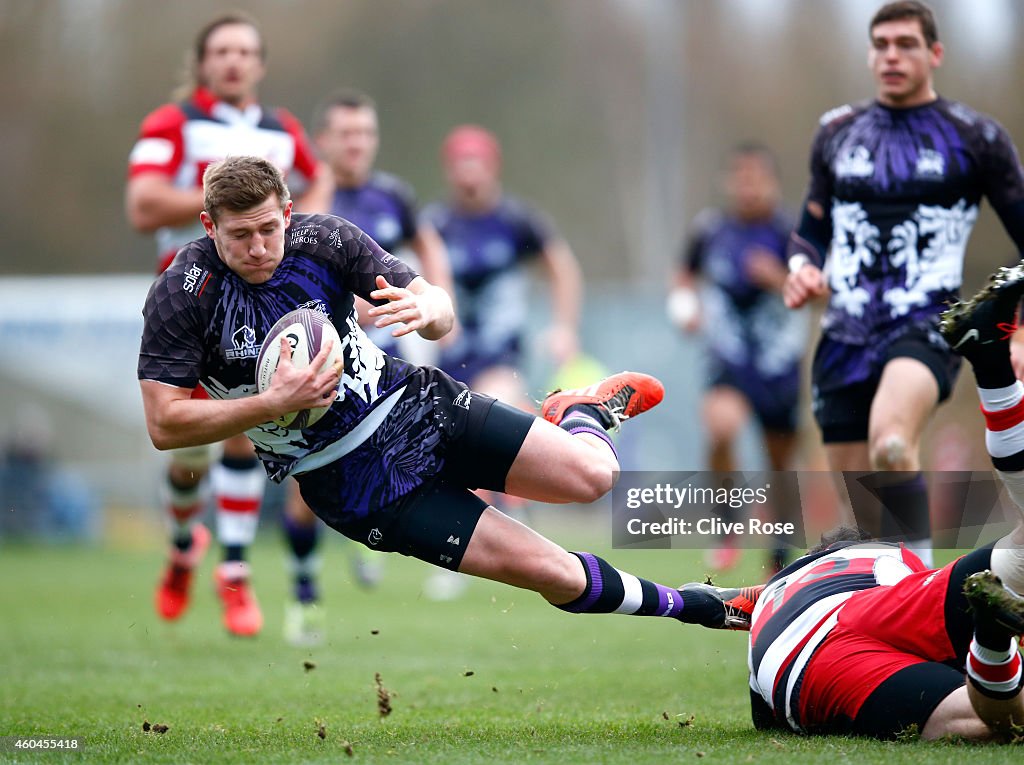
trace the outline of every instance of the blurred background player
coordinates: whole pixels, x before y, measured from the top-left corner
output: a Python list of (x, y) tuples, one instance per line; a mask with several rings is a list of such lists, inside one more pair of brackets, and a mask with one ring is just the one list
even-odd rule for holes
[[(550, 286), (552, 323), (547, 336), (547, 349), (556, 369), (573, 360), (579, 352), (578, 327), (583, 284), (578, 263), (568, 245), (545, 218), (518, 199), (505, 193), (501, 185), (502, 152), (496, 135), (477, 125), (460, 125), (451, 131), (442, 145), (442, 161), (449, 192), (448, 200), (431, 204), (424, 211), (424, 220), (439, 232), (447, 248), (451, 266), (458, 323), (454, 336), (441, 351), (440, 367), (472, 388), (526, 411), (535, 411), (522, 378), (523, 338), (530, 308), (528, 263), (536, 258), (543, 264)], [(443, 600), (458, 595), (465, 580), (444, 572), (436, 572), (427, 583), (427, 595)]]
[[(726, 206), (721, 209), (706, 209), (697, 216), (676, 277), (676, 287), (670, 298), (670, 312), (676, 324), (689, 333), (704, 327), (709, 360), (708, 387), (702, 400), (702, 420), (708, 440), (708, 469), (718, 472), (737, 471), (736, 441), (753, 415), (760, 425), (770, 471), (791, 470), (796, 446), (801, 357), (807, 344), (806, 312), (788, 312), (780, 296), (786, 277), (786, 248), (793, 221), (781, 210), (781, 191), (776, 159), (767, 146), (745, 142), (731, 151), (724, 183)], [(733, 567), (740, 554), (732, 538), (725, 538), (723, 546), (713, 552), (710, 562), (718, 571)], [(771, 552), (770, 565), (776, 571), (784, 565), (785, 550), (779, 548)]]
[[(159, 255), (158, 273), (167, 268), (180, 247), (204, 233), (199, 217), (203, 207), (202, 174), (210, 163), (238, 153), (257, 154), (275, 163), (286, 174), (301, 206), (314, 195), (318, 165), (300, 123), (286, 111), (262, 106), (257, 99), (257, 87), (265, 75), (266, 51), (257, 22), (243, 13), (230, 13), (213, 19), (199, 31), (190, 58), (190, 83), (179, 100), (162, 106), (145, 117), (130, 157), (126, 199), (127, 218), (138, 231), (155, 232)], [(166, 620), (178, 619), (189, 605), (192, 572), (209, 544), (209, 533), (198, 520), (206, 501), (202, 480), (208, 471), (217, 510), (217, 536), (224, 549), (223, 561), (216, 572), (217, 588), (224, 607), (224, 624), (235, 635), (256, 635), (262, 627), (262, 615), (249, 585), (251, 572), (244, 553), (254, 539), (266, 478), (245, 435), (225, 440), (221, 459), (211, 466), (212, 448), (202, 447), (179, 450), (172, 457), (166, 479), (167, 505), (173, 524), (171, 553), (156, 594), (156, 611)], [(234, 353), (255, 356), (258, 352), (250, 327), (238, 326), (231, 338)], [(185, 288), (201, 292), (208, 274), (200, 273)]]
[[(451, 293), (451, 275), (444, 245), (438, 234), (427, 222), (419, 221), (415, 196), (410, 186), (398, 178), (373, 168), (379, 148), (378, 112), (375, 102), (366, 94), (354, 89), (342, 89), (331, 94), (318, 108), (313, 127), (315, 144), (330, 173), (332, 184), (318, 184), (318, 190), (328, 192), (316, 208), (347, 219), (371, 236), (384, 250), (406, 261), (429, 281)], [(285, 637), (292, 644), (307, 645), (323, 641), (324, 615), (317, 607), (318, 595), (315, 579), (320, 522), (301, 498), (296, 483), (290, 481), (283, 522), (292, 561), (295, 600), (285, 611)], [(383, 352), (408, 358), (423, 357), (421, 349), (408, 347), (420, 336), (392, 337), (390, 328), (376, 328), (366, 314), (369, 304), (357, 298), (357, 308), (364, 331)], [(370, 588), (380, 580), (383, 556), (363, 546), (354, 545), (354, 572), (359, 583)]]
[(790, 270), (783, 293), (788, 307), (801, 307), (808, 299), (830, 294), (813, 365), (813, 408), (833, 471), (898, 471), (889, 476), (877, 476), (875, 489), (886, 511), (879, 533), (884, 537), (902, 536), (927, 565), (931, 563), (929, 507), (920, 462), (920, 436), (937, 405), (950, 395), (960, 364), (936, 329), (936, 317), (946, 303), (956, 298), (961, 282), (966, 243), (977, 217), (982, 196), (987, 197), (1019, 250), (1024, 246), (1024, 182), (1016, 149), (1005, 130), (992, 118), (936, 94), (932, 79), (944, 56), (932, 11), (922, 3), (909, 0), (883, 5), (871, 19), (868, 62), (876, 83), (876, 99), (833, 109), (823, 116), (811, 150), (811, 180), (801, 219), (790, 241)]

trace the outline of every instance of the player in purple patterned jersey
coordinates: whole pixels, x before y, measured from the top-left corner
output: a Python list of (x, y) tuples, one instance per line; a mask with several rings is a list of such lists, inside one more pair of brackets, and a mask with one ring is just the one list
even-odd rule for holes
[(897, 527), (880, 529), (883, 536), (905, 535), (914, 550), (930, 564), (928, 504), (920, 468), (920, 436), (936, 406), (949, 396), (960, 364), (936, 329), (936, 318), (943, 305), (959, 293), (966, 244), (983, 197), (987, 197), (1018, 249), (1024, 248), (1024, 178), (1017, 153), (1006, 131), (992, 118), (936, 95), (932, 78), (944, 55), (930, 8), (913, 0), (884, 5), (871, 20), (869, 62), (876, 84), (876, 100), (832, 110), (823, 117), (811, 151), (811, 180), (803, 215), (790, 243), (790, 274), (783, 292), (788, 306), (799, 307), (810, 298), (830, 294), (813, 368), (814, 409), (833, 471), (896, 471), (880, 499), (896, 513)]
[[(723, 209), (706, 209), (697, 216), (676, 280), (672, 301), (692, 300), (692, 309), (674, 318), (682, 330), (692, 333), (703, 326), (709, 359), (708, 386), (702, 401), (702, 418), (708, 441), (708, 469), (727, 473), (737, 469), (734, 451), (735, 440), (753, 415), (759, 421), (770, 470), (790, 470), (797, 441), (797, 410), (800, 382), (800, 364), (806, 345), (806, 315), (786, 310), (780, 293), (786, 278), (785, 249), (793, 223), (780, 209), (781, 191), (775, 157), (767, 147), (753, 143), (739, 144), (730, 154), (724, 186), (728, 205)], [(724, 571), (737, 563), (739, 550), (730, 538), (712, 555), (712, 567)], [(770, 564), (776, 571), (784, 565), (785, 551), (780, 548), (772, 552)]]
[[(130, 223), (141, 231), (155, 232), (160, 251), (159, 272), (165, 269), (180, 248), (202, 233), (199, 217), (203, 207), (202, 173), (209, 164), (241, 150), (272, 160), (303, 193), (297, 204), (312, 210), (314, 197), (328, 175), (318, 164), (301, 124), (287, 112), (259, 104), (256, 90), (266, 71), (266, 49), (255, 19), (237, 12), (216, 17), (199, 31), (192, 54), (192, 78), (187, 94), (179, 102), (164, 105), (146, 117), (131, 155), (125, 207)], [(162, 487), (173, 526), (171, 550), (155, 597), (157, 612), (166, 620), (180, 619), (189, 604), (193, 575), (211, 536), (199, 520), (205, 508), (207, 482), (215, 500), (217, 537), (224, 549), (224, 560), (215, 573), (226, 629), (235, 635), (255, 635), (262, 628), (262, 615), (250, 585), (250, 568), (245, 559), (246, 548), (254, 541), (266, 479), (246, 437), (235, 434), (225, 440), (219, 460), (212, 444), (174, 452)]]
[[(351, 89), (344, 89), (331, 93), (318, 108), (313, 127), (316, 146), (334, 178), (329, 197), (321, 201), (321, 208), (353, 223), (369, 235), (386, 251), (406, 260), (431, 283), (451, 292), (451, 275), (444, 245), (434, 228), (419, 220), (415, 197), (411, 188), (397, 177), (373, 169), (379, 146), (378, 114), (374, 101), (367, 94)], [(319, 529), (317, 518), (303, 501), (296, 485), (292, 483), (289, 487), (283, 521), (295, 578), (295, 600), (286, 610), (285, 633), (290, 643), (309, 646), (323, 640), (325, 619), (317, 605), (318, 597), (315, 574)], [(433, 350), (431, 343), (413, 344), (405, 341), (419, 340), (418, 336), (405, 336), (400, 354), (399, 343), (386, 329), (377, 329), (366, 313), (370, 306), (357, 297), (356, 306), (361, 325), (373, 342), (385, 353), (412, 358), (412, 351), (428, 357)], [(365, 586), (375, 586), (381, 575), (381, 556), (358, 545), (353, 561), (356, 580)]]
[[(585, 389), (555, 393), (544, 402), (542, 419), (475, 392), (434, 367), (418, 367), (380, 352), (360, 329), (352, 306), (356, 293), (374, 304), (369, 312), (378, 327), (390, 327), (397, 337), (414, 331), (428, 339), (440, 339), (455, 322), (450, 297), (386, 252), (354, 225), (331, 215), (292, 215), (288, 191), (278, 169), (256, 157), (234, 157), (212, 165), (204, 175), (206, 237), (184, 247), (147, 295), (138, 370), (148, 431), (160, 450), (205, 443), (245, 430), (273, 481), (295, 476), (310, 507), (335, 530), (376, 549), (403, 553), (440, 566), (538, 592), (557, 608), (574, 613), (616, 613), (661, 617), (719, 627), (731, 626), (722, 594), (704, 585), (683, 591), (635, 577), (588, 553), (570, 553), (484, 503), (470, 488), (486, 488), (549, 503), (590, 502), (609, 492), (619, 468), (608, 430), (658, 404), (664, 393), (660, 383), (650, 376), (623, 372)], [(288, 341), (282, 340), (282, 359), (267, 390), (259, 394), (255, 385), (256, 358), (269, 330), (282, 314), (301, 306), (323, 311), (341, 332), (343, 361), (323, 371), (327, 346), (304, 369), (291, 365)], [(305, 430), (287, 430), (272, 421), (288, 411), (326, 406), (330, 411)], [(199, 383), (211, 394), (208, 400), (193, 399), (190, 392)]]
[(577, 334), (582, 287), (579, 266), (567, 244), (541, 215), (502, 190), (500, 178), (502, 157), (499, 144), (493, 133), (472, 124), (455, 128), (446, 139), (441, 152), (450, 191), (450, 200), (433, 204), (424, 210), (423, 218), (438, 231), (448, 248), (459, 318), (459, 333), (442, 354), (441, 366), (453, 376), (477, 389), (523, 408), (531, 408), (518, 374), (529, 301), (526, 264), (537, 258), (544, 266), (551, 284), (553, 324), (549, 337), (549, 348), (557, 365), (568, 361), (579, 351)]

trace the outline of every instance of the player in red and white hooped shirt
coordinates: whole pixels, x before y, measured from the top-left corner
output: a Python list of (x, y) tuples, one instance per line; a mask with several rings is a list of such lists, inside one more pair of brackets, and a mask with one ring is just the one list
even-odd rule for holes
[(929, 739), (952, 735), (973, 739), (997, 738), (1024, 722), (1021, 661), (1016, 641), (1024, 628), (1024, 581), (1024, 385), (1015, 378), (1007, 340), (1013, 335), (1015, 311), (1024, 293), (1024, 262), (1012, 268), (1000, 269), (977, 296), (944, 312), (940, 329), (949, 346), (972, 363), (986, 425), (986, 443), (998, 474), (1021, 513), (1014, 532), (939, 569), (930, 569), (903, 546), (865, 540), (854, 529), (844, 529), (771, 579), (752, 607), (749, 652), (751, 703), (756, 728), (786, 728), (804, 733), (850, 733), (888, 739), (910, 729)]
[[(297, 208), (311, 208), (321, 203), (322, 190), (315, 181), (324, 177), (299, 121), (284, 110), (262, 106), (257, 99), (257, 87), (265, 73), (266, 50), (256, 21), (241, 12), (216, 17), (199, 31), (192, 54), (192, 82), (181, 100), (161, 106), (145, 118), (130, 156), (126, 200), (127, 218), (137, 230), (155, 233), (159, 257), (157, 272), (165, 270), (183, 245), (204, 234), (199, 215), (203, 208), (202, 175), (208, 165), (230, 155), (247, 154), (268, 159), (281, 169), (297, 196)], [(249, 587), (250, 571), (244, 559), (245, 549), (254, 539), (266, 479), (247, 438), (240, 436), (224, 441), (221, 459), (212, 465), (212, 447), (200, 447), (174, 452), (167, 476), (167, 501), (174, 528), (170, 558), (156, 594), (157, 612), (168, 621), (178, 618), (188, 605), (192, 572), (209, 543), (209, 533), (197, 520), (205, 503), (200, 481), (208, 471), (217, 507), (217, 536), (224, 549), (224, 561), (217, 571), (218, 591), (223, 602), (225, 626), (234, 635), (254, 635), (262, 628), (262, 615)], [(259, 349), (246, 342), (246, 327), (239, 326), (237, 352), (255, 355)]]

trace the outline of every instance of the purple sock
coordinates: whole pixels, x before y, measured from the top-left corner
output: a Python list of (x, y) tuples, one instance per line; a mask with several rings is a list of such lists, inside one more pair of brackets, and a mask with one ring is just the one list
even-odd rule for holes
[(580, 411), (578, 407), (573, 407), (558, 426), (565, 430), (571, 435), (586, 433), (597, 437), (607, 443), (616, 459), (618, 458), (616, 449), (609, 435), (599, 421), (590, 415)]
[(292, 557), (291, 565), (294, 576), (295, 594), (297, 601), (304, 603), (313, 602), (317, 599), (315, 581), (316, 556), (314, 555), (319, 539), (319, 522), (307, 525), (295, 523), (288, 515), (283, 515), (283, 525), (286, 538)]
[(575, 600), (556, 607), (574, 613), (619, 613), (642, 616), (665, 616), (681, 620), (684, 607), (683, 596), (678, 590), (649, 581), (618, 570), (601, 558), (589, 553), (573, 552), (581, 561), (586, 572), (587, 584), (583, 593)]

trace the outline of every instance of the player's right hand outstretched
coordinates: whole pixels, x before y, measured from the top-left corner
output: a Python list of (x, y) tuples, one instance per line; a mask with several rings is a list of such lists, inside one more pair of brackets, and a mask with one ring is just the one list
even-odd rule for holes
[(822, 270), (813, 264), (805, 263), (796, 271), (789, 274), (783, 286), (783, 298), (787, 308), (794, 309), (802, 307), (808, 300), (822, 296), (827, 293), (827, 287)]

